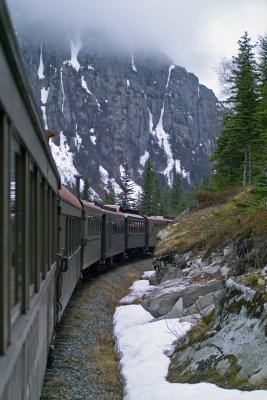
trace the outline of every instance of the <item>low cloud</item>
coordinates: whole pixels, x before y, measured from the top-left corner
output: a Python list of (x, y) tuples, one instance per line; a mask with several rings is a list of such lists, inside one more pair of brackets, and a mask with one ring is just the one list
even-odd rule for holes
[(222, 0), (207, 0), (203, 1), (195, 0), (58, 0), (39, 1), (35, 0), (9, 0), (8, 2), (13, 15), (20, 15), (20, 19), (36, 26), (42, 23), (50, 32), (54, 28), (67, 27), (74, 31), (88, 27), (102, 32), (106, 32), (131, 46), (150, 44), (156, 45), (169, 55), (176, 63), (181, 65), (197, 75), (202, 83), (217, 91), (216, 73), (214, 70), (222, 57), (229, 57), (235, 53), (237, 41), (246, 30), (254, 39), (265, 33), (267, 14), (267, 2), (263, 0)]

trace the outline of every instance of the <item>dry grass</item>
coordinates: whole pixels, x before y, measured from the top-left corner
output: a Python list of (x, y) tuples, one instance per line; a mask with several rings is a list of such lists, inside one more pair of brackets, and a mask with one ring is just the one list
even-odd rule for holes
[[(97, 370), (94, 374), (90, 374), (90, 378), (97, 382), (110, 393), (116, 394), (117, 398), (122, 398), (122, 386), (119, 369), (119, 363), (112, 332), (103, 332), (103, 327), (98, 325), (92, 330), (92, 331), (97, 339), (97, 345), (88, 352), (91, 359)], [(112, 315), (119, 303), (120, 299), (129, 293), (129, 288), (135, 280), (140, 279), (140, 273), (129, 271), (125, 271), (122, 278), (118, 283), (110, 279), (109, 274), (102, 275), (98, 277), (98, 281), (96, 285), (88, 285), (83, 294), (83, 296), (92, 296), (101, 294), (103, 291), (103, 296), (106, 300), (106, 309), (104, 310), (99, 309), (95, 311), (94, 317), (96, 316), (100, 318), (107, 312)], [(108, 400), (112, 398), (107, 395), (103, 395), (103, 397), (97, 397), (97, 400)]]
[(95, 348), (90, 351), (90, 355), (93, 359), (95, 365), (99, 371), (99, 374), (95, 373), (93, 377), (91, 376), (94, 380), (100, 384), (103, 384), (107, 387), (113, 391), (121, 392), (121, 383), (119, 370), (118, 365), (118, 359), (117, 355), (112, 338), (101, 335), (98, 340), (98, 344)]
[[(182, 215), (170, 226), (161, 243), (157, 246), (156, 255), (159, 256), (170, 253), (183, 253), (191, 250), (195, 253), (202, 250), (207, 257), (211, 252), (215, 250), (228, 239), (234, 239), (239, 236), (246, 237), (251, 237), (255, 243), (260, 242), (267, 234), (267, 212), (265, 203), (256, 201), (251, 192), (250, 188), (235, 193), (235, 197), (229, 198), (230, 192), (225, 193), (220, 202), (225, 201), (223, 204), (218, 204), (218, 193), (214, 194), (215, 198), (212, 202), (212, 194), (209, 194), (209, 199), (202, 202), (203, 207), (194, 211)], [(213, 201), (214, 205), (204, 208), (204, 204), (211, 204)]]
[(199, 192), (196, 194), (196, 198), (199, 204), (199, 209), (210, 207), (217, 205), (223, 204), (227, 202), (243, 190), (239, 187), (232, 187), (234, 188), (226, 189), (222, 189), (215, 192)]
[(49, 383), (49, 386), (54, 387), (52, 388), (58, 389), (66, 385), (66, 383), (67, 383), (65, 379), (60, 377), (54, 377), (54, 379), (53, 377)]

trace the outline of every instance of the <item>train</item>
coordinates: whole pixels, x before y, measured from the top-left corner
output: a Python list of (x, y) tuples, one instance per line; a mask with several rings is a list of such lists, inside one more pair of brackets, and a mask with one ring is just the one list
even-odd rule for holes
[(63, 186), (49, 147), (48, 139), (35, 105), (23, 68), (16, 39), (5, 1), (0, 0), (0, 190), (0, 270), (2, 279), (0, 281), (0, 400), (35, 400), (40, 398), (50, 346), (53, 338), (55, 326), (60, 320), (75, 288), (84, 273), (97, 265), (112, 266), (117, 260), (148, 253), (156, 246), (157, 234), (170, 220), (157, 216), (143, 216), (131, 211), (124, 211), (113, 205), (101, 206), (89, 201), (80, 199)]

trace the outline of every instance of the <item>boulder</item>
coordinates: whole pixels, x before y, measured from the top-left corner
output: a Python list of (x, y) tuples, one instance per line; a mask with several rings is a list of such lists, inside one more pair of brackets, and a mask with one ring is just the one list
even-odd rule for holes
[[(173, 354), (169, 371), (169, 381), (174, 382), (188, 383), (209, 382), (227, 388), (237, 388), (242, 390), (267, 389), (267, 348), (266, 325), (267, 312), (265, 291), (261, 288), (256, 290), (238, 281), (229, 278), (224, 287), (215, 298), (215, 304), (214, 313), (207, 326), (202, 320), (192, 331), (188, 338), (178, 344)], [(203, 296), (203, 300), (209, 301), (208, 296)]]
[(174, 305), (171, 311), (165, 315), (164, 314), (164, 318), (168, 319), (179, 318), (183, 316), (184, 314), (183, 300), (181, 296), (179, 299)]
[(209, 293), (217, 291), (222, 288), (222, 283), (217, 280), (211, 280), (206, 283), (202, 284), (196, 284), (185, 286), (180, 287), (176, 287), (158, 288), (152, 292), (146, 295), (141, 299), (141, 303), (144, 309), (151, 313), (155, 317), (157, 318), (167, 314), (172, 310), (176, 302), (181, 298), (183, 299), (183, 307), (188, 308), (191, 306), (197, 301), (199, 297), (209, 294)]
[(190, 307), (184, 310), (185, 315), (189, 315), (198, 314), (198, 313), (212, 305), (214, 302), (214, 296), (219, 292), (217, 291), (206, 294), (207, 295), (202, 296), (199, 296), (199, 297), (194, 304)]
[(221, 267), (221, 265), (219, 264), (212, 264), (202, 269), (203, 272), (207, 274), (213, 274), (211, 275), (218, 273)]

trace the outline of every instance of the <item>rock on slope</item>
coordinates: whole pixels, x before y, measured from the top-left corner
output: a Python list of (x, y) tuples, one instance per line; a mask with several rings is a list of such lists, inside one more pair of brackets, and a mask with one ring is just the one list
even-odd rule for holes
[(236, 388), (248, 390), (257, 389), (267, 389), (267, 267), (266, 238), (266, 203), (265, 196), (260, 196), (256, 189), (234, 190), (212, 194), (202, 194), (197, 196), (206, 200), (200, 204), (199, 209), (182, 214), (160, 234), (162, 240), (157, 249), (157, 256), (154, 262), (156, 273), (150, 280), (154, 286), (153, 290), (143, 297), (141, 305), (155, 317), (168, 319), (177, 317), (195, 322), (187, 337), (178, 343), (171, 360), (168, 379), (172, 382), (211, 382), (226, 388)]

